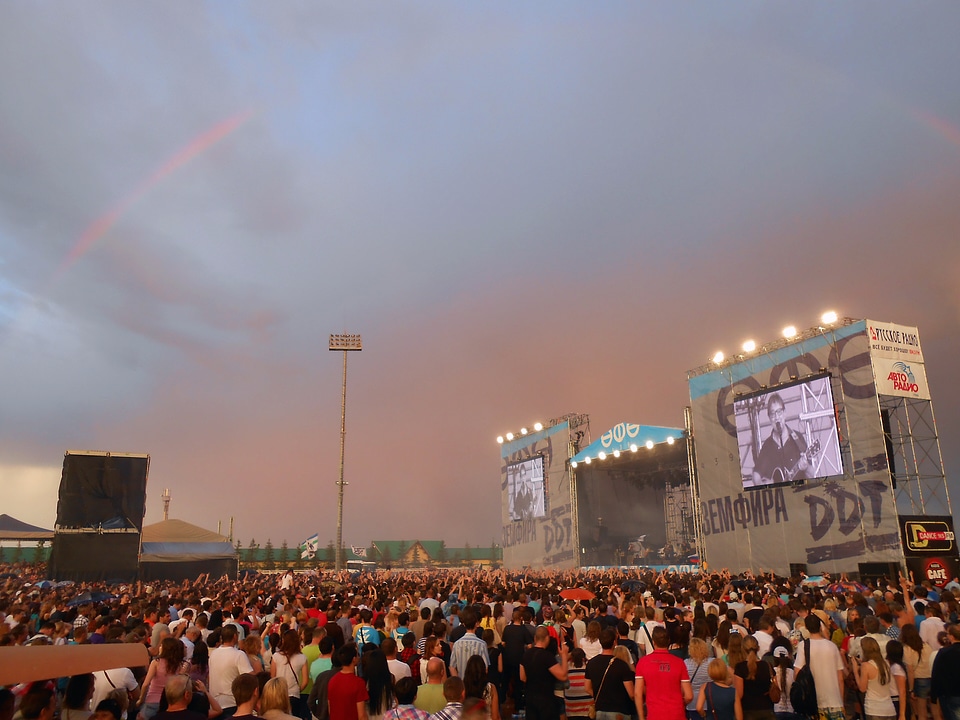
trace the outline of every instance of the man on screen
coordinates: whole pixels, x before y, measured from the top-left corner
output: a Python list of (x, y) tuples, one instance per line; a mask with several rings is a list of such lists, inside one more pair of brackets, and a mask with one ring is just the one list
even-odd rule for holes
[(809, 465), (807, 454), (807, 444), (802, 434), (788, 426), (784, 420), (785, 403), (778, 393), (774, 392), (769, 397), (766, 408), (767, 414), (772, 426), (771, 433), (763, 443), (752, 474), (753, 484), (758, 485), (786, 482), (807, 478), (806, 471)]

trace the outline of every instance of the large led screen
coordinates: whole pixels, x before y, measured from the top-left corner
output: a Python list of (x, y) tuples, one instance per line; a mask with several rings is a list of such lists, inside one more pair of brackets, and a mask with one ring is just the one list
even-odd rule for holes
[(819, 479), (843, 474), (836, 414), (829, 375), (818, 375), (741, 396), (734, 401), (734, 407), (742, 482), (745, 489), (791, 484), (810, 479)]
[(546, 502), (544, 478), (544, 465), (543, 456), (538, 455), (529, 459), (508, 465), (506, 470), (509, 518), (514, 521), (529, 518), (537, 518), (544, 517), (546, 513)]

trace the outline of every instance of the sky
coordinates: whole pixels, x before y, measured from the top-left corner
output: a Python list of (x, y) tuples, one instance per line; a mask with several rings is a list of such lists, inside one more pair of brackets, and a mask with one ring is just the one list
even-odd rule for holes
[(919, 327), (950, 490), (960, 500), (960, 385), (954, 381), (960, 347), (960, 47), (960, 5), (954, 2), (892, 3), (365, 2), (90, 2), (0, 4), (0, 511), (52, 528), (63, 455), (68, 448), (151, 454), (146, 523), (161, 520), (163, 488), (171, 490), (171, 517), (233, 534), (242, 543), (296, 544), (316, 532), (324, 544), (336, 536), (342, 356), (327, 349), (329, 333), (361, 333), (365, 347), (348, 362), (343, 533), (345, 545), (367, 545), (373, 539), (443, 539), (451, 546), (488, 546), (500, 537), (499, 434), (570, 412), (589, 414), (593, 438), (619, 422), (681, 427), (689, 395), (685, 372), (749, 339), (773, 341), (783, 326), (812, 327), (823, 311)]

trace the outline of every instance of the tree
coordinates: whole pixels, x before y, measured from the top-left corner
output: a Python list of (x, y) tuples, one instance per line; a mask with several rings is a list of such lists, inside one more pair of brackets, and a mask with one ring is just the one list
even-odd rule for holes
[(381, 561), (384, 566), (389, 567), (393, 559), (391, 551), (389, 546), (385, 546), (382, 551), (381, 556)]
[(255, 562), (256, 558), (256, 550), (258, 546), (253, 538), (251, 538), (250, 543), (248, 547), (246, 561), (247, 563), (251, 563)]
[(45, 556), (44, 552), (45, 540), (39, 540), (35, 548), (34, 557), (34, 563), (39, 563), (43, 562)]
[(289, 561), (288, 544), (285, 538), (282, 542), (279, 553), (279, 563), (281, 567), (286, 566)]
[(367, 555), (366, 559), (369, 561), (376, 561), (378, 557), (377, 547), (371, 542), (370, 546), (367, 549)]
[(472, 550), (470, 545), (467, 541), (464, 546), (464, 555), (467, 566), (472, 564)]
[(397, 560), (400, 567), (404, 567), (405, 563), (405, 557), (408, 547), (406, 541), (401, 540), (398, 546), (398, 556)]
[(22, 548), (21, 541), (18, 540), (13, 552), (12, 562), (17, 562), (21, 561), (22, 557)]
[(461, 558), (459, 550), (454, 550), (452, 554), (451, 561), (451, 565), (455, 567), (460, 565), (460, 560)]
[(441, 540), (438, 548), (436, 561), (439, 565), (443, 565), (447, 563), (448, 559), (448, 555), (446, 546), (445, 541)]
[(327, 545), (324, 552), (324, 560), (327, 564), (331, 566), (335, 563), (336, 557), (336, 547), (333, 540), (330, 540)]
[(265, 549), (264, 560), (264, 568), (270, 570), (275, 569), (274, 547), (269, 537), (264, 548)]
[(419, 567), (422, 563), (420, 553), (420, 548), (419, 544), (414, 545), (412, 557), (412, 567)]
[(497, 543), (492, 539), (490, 547), (490, 563), (492, 566), (498, 564), (499, 560), (499, 549)]

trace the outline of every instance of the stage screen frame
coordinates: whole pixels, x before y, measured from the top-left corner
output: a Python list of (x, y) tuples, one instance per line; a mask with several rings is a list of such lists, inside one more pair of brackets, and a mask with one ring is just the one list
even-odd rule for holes
[[(734, 410), (742, 486), (745, 491), (789, 485), (797, 485), (809, 481), (817, 481), (844, 474), (838, 429), (836, 405), (834, 401), (830, 373), (821, 373), (742, 395), (734, 400)], [(803, 477), (795, 477), (796, 468), (776, 467), (770, 479), (755, 480), (753, 476), (759, 453), (773, 431), (766, 410), (770, 397), (776, 393), (784, 403), (784, 424), (802, 438), (805, 448), (803, 454), (808, 455), (808, 467)], [(755, 443), (756, 434), (764, 439)]]
[[(545, 470), (545, 458), (543, 454), (539, 454), (520, 461), (508, 464), (506, 470), (508, 497), (508, 514), (511, 521), (516, 521), (531, 518), (544, 518), (549, 510), (549, 506)], [(529, 504), (531, 508), (530, 512), (525, 513), (522, 507), (518, 509), (517, 504), (518, 495), (523, 488), (518, 485), (522, 479), (525, 487), (529, 483), (529, 490), (532, 498)], [(528, 479), (523, 477), (524, 471), (530, 474)], [(525, 500), (523, 506), (527, 505)]]

